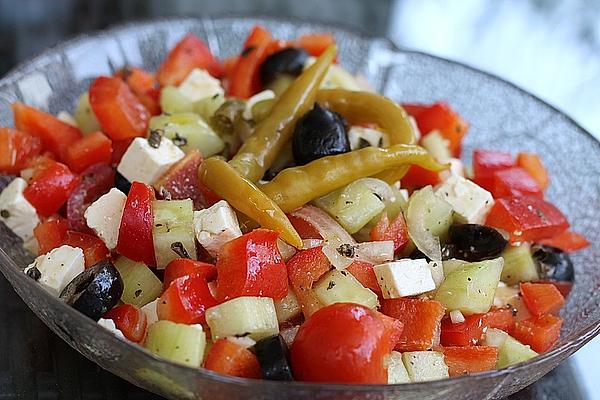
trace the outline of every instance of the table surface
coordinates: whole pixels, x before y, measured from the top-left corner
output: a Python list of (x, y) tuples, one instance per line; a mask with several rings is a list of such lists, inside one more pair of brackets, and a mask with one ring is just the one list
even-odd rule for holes
[[(130, 0), (121, 2), (112, 0), (19, 0), (17, 8), (14, 0), (0, 0), (0, 76), (16, 63), (80, 32), (103, 28), (122, 21), (171, 15), (194, 15), (230, 12), (290, 16), (325, 22), (339, 23), (375, 34), (388, 36), (399, 44), (465, 62), (505, 77), (566, 111), (596, 136), (600, 138), (600, 95), (600, 2), (581, 1), (455, 0), (450, 9), (440, 0), (320, 0), (297, 2), (289, 0), (176, 0), (167, 2), (160, 0)], [(52, 333), (21, 301), (4, 278), (0, 277), (0, 334), (0, 399), (153, 399), (158, 397), (129, 384), (89, 362)], [(541, 380), (510, 398), (557, 400), (600, 399), (592, 384), (600, 377), (595, 355), (600, 354), (600, 339), (597, 338)]]

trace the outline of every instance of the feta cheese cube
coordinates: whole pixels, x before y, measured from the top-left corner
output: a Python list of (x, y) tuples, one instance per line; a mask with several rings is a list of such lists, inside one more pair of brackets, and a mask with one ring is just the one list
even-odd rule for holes
[(118, 239), (120, 225), (123, 212), (126, 201), (126, 194), (113, 187), (110, 191), (99, 198), (87, 208), (84, 214), (87, 224), (104, 242), (111, 251), (116, 247)]
[(197, 240), (212, 256), (217, 256), (220, 249), (225, 243), (242, 235), (235, 212), (225, 200), (222, 200), (207, 209), (194, 212), (194, 228)]
[(426, 259), (403, 259), (382, 264), (375, 266), (374, 270), (378, 283), (382, 289), (383, 297), (387, 299), (418, 295), (435, 289), (436, 285), (433, 279), (431, 270)]
[(113, 320), (112, 319), (108, 319), (100, 318), (102, 319), (98, 320), (98, 324), (112, 333), (117, 337), (122, 339), (126, 339), (123, 333), (116, 326)]
[(362, 141), (368, 143), (368, 146), (378, 147), (383, 138), (383, 134), (380, 130), (373, 129), (357, 126), (352, 126), (348, 132), (348, 137), (351, 149), (354, 150), (364, 147)]
[(185, 156), (185, 153), (168, 138), (162, 137), (159, 147), (155, 148), (151, 146), (146, 138), (135, 138), (124, 154), (117, 168), (118, 172), (131, 182), (136, 181), (152, 185), (155, 182), (174, 164)]
[(39, 256), (23, 271), (27, 274), (31, 270), (35, 268), (39, 271), (40, 275), (37, 281), (41, 285), (54, 296), (58, 297), (64, 288), (78, 275), (84, 271), (84, 257), (83, 250), (79, 248), (64, 245), (56, 248), (44, 255)]
[(147, 320), (147, 325), (149, 326), (158, 321), (157, 310), (157, 304), (159, 299), (158, 298), (153, 301), (141, 307), (141, 311), (145, 314), (146, 314)]
[(0, 220), (18, 236), (26, 242), (33, 237), (33, 229), (38, 225), (39, 221), (35, 208), (31, 205), (23, 195), (23, 192), (27, 186), (27, 182), (23, 179), (17, 176), (0, 194)]
[(457, 175), (453, 175), (436, 189), (436, 195), (448, 202), (452, 207), (455, 212), (455, 219), (461, 223), (473, 223), (482, 224), (494, 203), (493, 197), (490, 193), (473, 182)]
[(252, 120), (252, 107), (256, 104), (262, 101), (276, 98), (274, 91), (270, 90), (264, 90), (254, 95), (247, 100), (245, 108), (242, 115), (244, 119), (248, 120)]
[(451, 176), (456, 175), (461, 177), (465, 177), (465, 169), (463, 164), (461, 160), (455, 158), (451, 158), (446, 162), (450, 163), (450, 168), (447, 170), (441, 171), (440, 174), (441, 179), (444, 181), (448, 180)]
[(194, 68), (188, 75), (182, 83), (178, 87), (180, 93), (187, 97), (190, 101), (194, 102), (208, 97), (212, 97), (216, 95), (224, 95), (224, 91), (219, 80), (212, 77), (205, 69)]

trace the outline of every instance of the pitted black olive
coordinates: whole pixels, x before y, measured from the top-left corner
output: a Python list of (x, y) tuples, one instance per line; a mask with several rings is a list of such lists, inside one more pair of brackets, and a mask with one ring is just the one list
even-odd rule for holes
[(130, 182), (121, 174), (117, 171), (115, 174), (115, 187), (125, 194), (127, 195), (128, 194), (131, 187), (131, 182)]
[(105, 313), (116, 305), (120, 298), (123, 292), (123, 281), (118, 271), (110, 261), (104, 260), (87, 269), (76, 277), (65, 287), (60, 296), (66, 303), (97, 322)]
[(287, 345), (281, 335), (275, 335), (259, 340), (254, 346), (255, 351), (263, 374), (264, 379), (270, 380), (289, 381), (293, 380), (289, 359), (289, 353)]
[(344, 118), (338, 114), (315, 104), (314, 107), (298, 120), (294, 131), (292, 145), (292, 152), (297, 165), (303, 165), (320, 158), (327, 156), (345, 153), (351, 150), (346, 128), (347, 124)]
[(260, 78), (264, 86), (281, 74), (286, 74), (294, 76), (300, 75), (308, 57), (308, 53), (303, 49), (290, 47), (277, 52), (266, 58), (260, 68)]
[(475, 262), (499, 256), (508, 244), (507, 240), (496, 229), (486, 226), (475, 224), (465, 224), (461, 225), (454, 225), (450, 227), (449, 232), (450, 241), (454, 248), (455, 253), (452, 257), (471, 262)]
[(541, 279), (550, 279), (560, 281), (565, 281), (572, 282), (574, 278), (574, 271), (572, 262), (568, 254), (554, 247), (539, 245), (534, 245), (532, 248), (533, 257), (537, 264)]

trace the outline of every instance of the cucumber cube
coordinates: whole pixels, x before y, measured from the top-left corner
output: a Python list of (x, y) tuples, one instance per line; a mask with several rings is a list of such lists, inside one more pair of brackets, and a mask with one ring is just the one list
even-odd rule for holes
[(181, 243), (188, 254), (192, 259), (196, 258), (195, 236), (193, 226), (193, 202), (190, 198), (185, 200), (158, 200), (153, 202), (154, 223), (153, 228), (153, 238), (157, 264), (157, 268), (163, 269), (173, 260), (180, 257), (172, 248), (173, 243)]
[(353, 275), (346, 271), (333, 270), (324, 275), (316, 284), (313, 288), (315, 294), (321, 303), (325, 306), (341, 302), (346, 302), (360, 304), (370, 308), (376, 308), (378, 304), (378, 299), (376, 294), (372, 291), (364, 287)]
[(539, 355), (528, 346), (521, 343), (512, 337), (511, 336), (507, 336), (502, 347), (499, 349), (498, 358), (496, 366), (498, 369), (503, 368), (526, 361)]
[(123, 256), (119, 256), (114, 263), (122, 278), (124, 287), (123, 293), (120, 300), (125, 303), (134, 305), (140, 308), (156, 299), (162, 292), (163, 286), (160, 280), (145, 264), (131, 260)]
[(445, 362), (443, 353), (434, 351), (418, 351), (414, 352), (407, 352), (402, 355), (403, 361), (411, 381), (416, 382), (430, 381), (435, 380), (444, 379), (449, 377), (448, 368)]
[(200, 367), (203, 361), (204, 351), (206, 344), (206, 336), (201, 325), (193, 325), (179, 324), (165, 320), (161, 320), (151, 325), (148, 329), (145, 345), (150, 351), (165, 359), (181, 364), (193, 367)]
[(501, 280), (509, 285), (515, 285), (521, 282), (537, 281), (539, 278), (535, 262), (531, 254), (530, 244), (525, 243), (518, 246), (509, 246), (503, 251), (502, 256), (504, 259), (504, 266), (502, 271)]

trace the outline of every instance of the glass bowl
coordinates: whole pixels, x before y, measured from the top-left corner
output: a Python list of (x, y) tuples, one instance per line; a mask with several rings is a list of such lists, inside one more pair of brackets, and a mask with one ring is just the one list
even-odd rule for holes
[[(223, 58), (238, 52), (249, 29), (256, 23), (264, 24), (278, 38), (292, 38), (301, 33), (313, 31), (332, 31), (339, 43), (340, 63), (367, 78), (377, 90), (398, 101), (430, 102), (439, 99), (446, 99), (472, 125), (465, 143), (466, 162), (475, 147), (533, 151), (540, 153), (553, 180), (546, 196), (565, 212), (575, 230), (585, 234), (592, 244), (589, 248), (573, 255), (577, 279), (562, 315), (565, 320), (560, 341), (554, 349), (528, 362), (501, 370), (432, 382), (401, 385), (331, 385), (248, 380), (223, 376), (200, 369), (192, 369), (161, 360), (140, 347), (118, 339), (86, 317), (46, 293), (21, 271), (33, 259), (4, 225), (0, 224), (0, 269), (26, 304), (60, 337), (85, 356), (107, 370), (141, 387), (170, 398), (240, 399), (418, 399), (501, 398), (517, 391), (537, 380), (586, 343), (600, 331), (600, 246), (598, 207), (600, 198), (600, 143), (560, 111), (513, 85), (493, 76), (461, 64), (418, 52), (399, 49), (389, 41), (335, 27), (281, 19), (224, 16), (215, 18), (180, 18), (127, 24), (104, 31), (78, 37), (54, 48), (20, 65), (0, 80), (0, 126), (13, 126), (10, 103), (20, 101), (57, 113), (62, 110), (73, 110), (78, 97), (96, 75), (109, 74), (126, 63), (154, 70), (174, 43), (186, 32), (192, 32), (205, 39), (214, 53)], [(0, 187), (4, 187), (11, 178), (0, 176)]]

